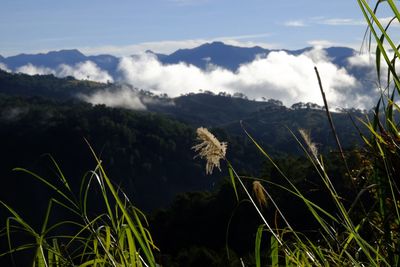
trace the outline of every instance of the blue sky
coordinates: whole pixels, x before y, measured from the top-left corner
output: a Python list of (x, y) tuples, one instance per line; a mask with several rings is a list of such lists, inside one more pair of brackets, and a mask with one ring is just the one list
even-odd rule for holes
[(193, 47), (205, 42), (220, 40), (228, 43), (247, 46), (258, 45), (269, 48), (277, 48), (298, 49), (315, 44), (352, 46), (356, 48), (361, 46), (365, 25), (356, 0), (341, 0), (329, 1), (313, 0), (291, 1), (243, 0), (122, 0), (113, 1), (107, 0), (73, 0), (65, 1), (43, 0), (2, 0), (0, 15), (0, 55), (6, 56), (22, 53), (44, 52), (51, 50), (77, 48), (88, 54), (108, 53), (118, 55), (127, 55), (150, 49), (159, 52), (168, 53), (180, 48)]

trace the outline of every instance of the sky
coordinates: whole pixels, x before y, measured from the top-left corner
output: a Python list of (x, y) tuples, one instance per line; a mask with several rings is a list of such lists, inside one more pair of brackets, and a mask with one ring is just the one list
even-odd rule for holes
[(131, 55), (149, 49), (161, 53), (170, 53), (180, 48), (190, 48), (206, 42), (217, 40), (232, 44), (246, 46), (258, 45), (267, 48), (299, 49), (314, 45), (360, 47), (366, 26), (356, 0), (338, 0), (332, 1), (310, 0), (288, 1), (248, 0), (175, 0), (71, 0), (65, 1), (43, 0), (2, 0), (0, 14), (0, 55), (7, 56), (23, 53), (33, 53), (54, 50), (77, 48), (86, 54), (96, 54), (105, 53), (121, 56)]

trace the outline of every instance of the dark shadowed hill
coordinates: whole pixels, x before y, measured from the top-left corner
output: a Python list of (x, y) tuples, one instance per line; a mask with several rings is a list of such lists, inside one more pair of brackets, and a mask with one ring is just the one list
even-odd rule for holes
[(95, 90), (103, 89), (109, 87), (109, 85), (90, 81), (81, 81), (77, 80), (72, 77), (58, 78), (52, 75), (36, 75), (32, 76), (25, 74), (13, 74), (0, 70), (0, 93), (9, 95), (22, 96), (39, 96), (52, 99), (63, 100), (74, 98), (80, 93), (89, 93)]
[[(83, 176), (95, 168), (96, 164), (85, 141), (88, 141), (101, 159), (106, 172), (116, 185), (121, 187), (136, 206), (147, 212), (162, 208), (149, 219), (151, 230), (157, 245), (162, 249), (164, 266), (191, 266), (192, 260), (206, 266), (225, 255), (225, 247), (227, 240), (232, 250), (231, 259), (235, 259), (235, 254), (245, 255), (253, 251), (255, 229), (260, 222), (258, 217), (242, 203), (238, 206), (230, 182), (224, 180), (228, 174), (226, 166), (222, 164), (222, 172), (215, 170), (212, 176), (205, 176), (205, 161), (195, 157), (192, 148), (196, 141), (195, 129), (200, 126), (208, 127), (220, 140), (228, 143), (227, 157), (238, 172), (249, 177), (268, 177), (275, 181), (281, 178), (244, 133), (242, 124), (250, 133), (277, 161), (280, 167), (289, 173), (295, 183), (300, 184), (320, 203), (327, 203), (325, 193), (314, 189), (317, 184), (312, 164), (305, 159), (290, 130), (297, 136), (299, 127), (309, 130), (320, 151), (329, 153), (337, 158), (337, 152), (324, 111), (313, 103), (298, 103), (289, 108), (277, 100), (253, 101), (240, 94), (233, 96), (223, 93), (216, 95), (209, 92), (191, 94), (167, 100), (175, 104), (163, 105), (157, 97), (143, 91), (134, 91), (147, 105), (148, 111), (140, 111), (87, 104), (78, 99), (77, 95), (106, 89), (113, 90), (117, 85), (78, 81), (72, 78), (59, 79), (51, 75), (32, 76), (0, 71), (0, 198), (19, 212), (28, 223), (39, 229), (50, 197), (54, 197), (54, 193), (27, 174), (11, 171), (15, 167), (24, 167), (56, 182), (57, 170), (48, 155), (53, 155), (72, 187), (77, 193)], [(347, 113), (334, 113), (333, 118), (343, 144), (346, 148), (359, 144), (357, 133)], [(274, 191), (288, 216), (305, 230), (311, 226), (304, 216), (304, 207), (293, 205), (295, 198)], [(343, 166), (333, 161), (334, 165), (327, 162), (334, 174), (340, 174)], [(341, 188), (346, 186), (341, 175), (336, 175), (334, 180)], [(275, 212), (274, 207), (265, 210), (272, 221)], [(364, 117), (362, 113), (354, 110), (348, 113), (354, 117)], [(56, 210), (54, 216), (65, 217), (61, 210)], [(224, 258), (218, 266), (228, 266)], [(228, 240), (225, 230), (230, 224)], [(166, 265), (177, 260), (177, 265)], [(0, 208), (0, 214), (5, 214), (5, 210)]]
[(240, 97), (231, 97), (233, 96), (223, 94), (215, 95), (211, 93), (200, 93), (198, 94), (191, 94), (174, 98), (174, 105), (168, 106), (149, 105), (148, 108), (152, 111), (164, 113), (181, 120), (184, 122), (197, 126), (221, 126), (228, 123), (235, 122), (245, 118), (254, 112), (270, 106), (281, 105), (279, 101), (274, 102), (273, 100), (265, 101), (266, 102), (253, 101)]
[[(0, 72), (0, 132), (1, 148), (0, 159), (1, 165), (0, 178), (7, 180), (16, 176), (9, 171), (14, 167), (19, 166), (36, 168), (44, 154), (51, 153), (74, 179), (79, 179), (85, 171), (90, 170), (94, 164), (84, 140), (85, 137), (100, 154), (113, 177), (133, 194), (133, 198), (142, 208), (151, 209), (169, 202), (177, 193), (193, 190), (212, 189), (215, 179), (204, 178), (204, 164), (200, 159), (193, 160), (194, 154), (191, 148), (195, 142), (195, 128), (201, 126), (209, 128), (223, 141), (228, 141), (228, 154), (231, 161), (242, 173), (256, 175), (260, 172), (264, 159), (245, 135), (242, 124), (271, 155), (302, 155), (299, 147), (290, 131), (297, 135), (299, 127), (308, 130), (321, 152), (337, 151), (324, 111), (315, 105), (300, 103), (290, 108), (284, 106), (277, 100), (256, 101), (247, 99), (242, 95), (231, 96), (225, 94), (215, 95), (211, 93), (193, 94), (167, 100), (173, 101), (175, 105), (161, 105), (156, 101), (149, 101), (147, 105), (148, 110), (140, 112), (124, 109), (110, 108), (103, 105), (95, 106), (82, 102), (74, 96), (78, 93), (102, 90), (109, 85), (82, 81), (77, 81), (71, 78), (59, 79), (52, 76), (32, 76)], [(344, 147), (348, 148), (359, 144), (360, 140), (349, 116), (360, 117), (366, 116), (356, 110), (349, 113), (334, 113), (333, 117)], [(145, 93), (137, 91), (138, 97), (144, 97)], [(217, 171), (216, 178), (220, 177)]]
[[(137, 90), (136, 94), (146, 105), (148, 111), (162, 114), (194, 127), (217, 127), (237, 136), (243, 136), (244, 132), (240, 125), (241, 121), (261, 142), (267, 144), (274, 151), (292, 153), (296, 151), (289, 143), (294, 141), (288, 129), (295, 132), (300, 128), (310, 130), (311, 134), (323, 149), (334, 146), (334, 140), (331, 135), (325, 112), (315, 104), (307, 103), (297, 103), (290, 108), (283, 106), (280, 101), (272, 99), (261, 101), (248, 100), (242, 93), (233, 96), (223, 93), (216, 95), (210, 92), (184, 95), (173, 99), (162, 99), (174, 105), (163, 105), (156, 96)], [(11, 74), (0, 70), (0, 93), (17, 96), (38, 96), (59, 101), (71, 100), (79, 101), (78, 96), (83, 93), (88, 94), (100, 90), (108, 89), (112, 91), (119, 86), (85, 81), (78, 81), (72, 78), (59, 79), (51, 75), (39, 76), (32, 76), (21, 74)], [(345, 146), (348, 147), (361, 142), (354, 128), (350, 116), (359, 124), (357, 118), (366, 116), (355, 109), (347, 112), (333, 113), (333, 117)], [(151, 101), (152, 97), (157, 101)]]
[[(290, 108), (283, 106), (281, 102), (277, 100), (271, 99), (264, 101), (257, 101), (251, 100), (241, 97), (235, 97), (227, 95), (215, 95), (210, 93), (184, 95), (174, 99), (175, 106), (149, 106), (149, 109), (155, 111), (166, 114), (176, 119), (194, 126), (217, 127), (222, 129), (231, 134), (245, 138), (242, 125), (262, 144), (268, 146), (272, 152), (301, 153), (290, 131), (293, 131), (296, 135), (299, 129), (304, 129), (310, 131), (311, 136), (323, 151), (328, 151), (336, 146), (328, 122), (325, 111), (317, 105), (309, 103), (296, 103)], [(345, 147), (351, 147), (355, 145), (360, 144), (361, 140), (357, 131), (353, 123), (352, 118), (358, 127), (363, 128), (361, 124), (357, 118), (366, 118), (365, 114), (357, 110), (349, 110), (338, 113), (332, 113), (333, 119), (340, 137)]]

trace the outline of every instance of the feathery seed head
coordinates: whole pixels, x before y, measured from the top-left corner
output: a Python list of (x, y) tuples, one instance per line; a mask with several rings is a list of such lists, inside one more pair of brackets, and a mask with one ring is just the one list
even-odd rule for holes
[(318, 150), (316, 144), (312, 142), (309, 132), (303, 129), (299, 129), (300, 134), (302, 137), (308, 148), (312, 155), (316, 158), (318, 158)]
[(224, 159), (226, 154), (227, 144), (224, 142), (219, 142), (217, 138), (205, 128), (201, 127), (197, 129), (197, 140), (202, 142), (192, 147), (198, 154), (201, 158), (205, 158), (207, 162), (206, 165), (206, 174), (212, 174), (213, 168), (216, 167), (220, 170), (220, 159)]
[(254, 181), (253, 184), (253, 192), (258, 202), (260, 207), (262, 207), (262, 206), (266, 207), (267, 203), (267, 197), (266, 199), (265, 189), (262, 184), (258, 181)]

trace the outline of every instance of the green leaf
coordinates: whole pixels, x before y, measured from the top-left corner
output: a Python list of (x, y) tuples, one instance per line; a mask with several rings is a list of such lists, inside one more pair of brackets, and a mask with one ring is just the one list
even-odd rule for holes
[(261, 244), (262, 236), (264, 228), (264, 224), (263, 224), (259, 226), (257, 230), (255, 242), (255, 255), (256, 267), (261, 267), (261, 252), (260, 254)]
[(236, 186), (235, 177), (232, 170), (231, 166), (230, 165), (228, 169), (229, 173), (229, 174), (231, 181), (235, 194), (237, 201), (239, 201), (239, 198)]
[(271, 261), (271, 267), (279, 267), (279, 245), (275, 237), (273, 236), (271, 236), (271, 241), (270, 239), (271, 245), (270, 253)]

